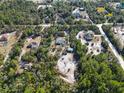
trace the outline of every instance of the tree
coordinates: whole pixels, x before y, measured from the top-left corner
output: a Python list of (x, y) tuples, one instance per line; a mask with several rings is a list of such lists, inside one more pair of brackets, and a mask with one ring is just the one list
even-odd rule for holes
[(34, 93), (34, 88), (33, 87), (29, 85), (29, 86), (26, 87), (24, 93)]
[(43, 88), (39, 86), (36, 91), (36, 93), (46, 93), (44, 88)]

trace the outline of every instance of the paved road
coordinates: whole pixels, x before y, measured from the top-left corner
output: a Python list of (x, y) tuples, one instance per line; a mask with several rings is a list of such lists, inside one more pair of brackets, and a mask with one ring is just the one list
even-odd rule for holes
[(96, 26), (98, 27), (101, 33), (105, 39), (108, 43), (109, 46), (114, 54), (118, 60), (119, 63), (123, 69), (124, 71), (124, 61), (121, 55), (119, 55), (119, 54), (113, 45), (108, 38), (104, 32), (102, 28), (102, 24), (97, 24)]

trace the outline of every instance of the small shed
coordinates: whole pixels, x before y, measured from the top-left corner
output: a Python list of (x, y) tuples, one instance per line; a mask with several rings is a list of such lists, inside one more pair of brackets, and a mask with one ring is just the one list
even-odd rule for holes
[(74, 49), (70, 47), (67, 49), (68, 54), (69, 53), (73, 53), (74, 51)]

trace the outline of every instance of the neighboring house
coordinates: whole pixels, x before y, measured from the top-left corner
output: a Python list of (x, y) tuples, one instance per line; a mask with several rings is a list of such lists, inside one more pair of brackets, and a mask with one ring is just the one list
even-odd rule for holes
[(30, 68), (34, 65), (31, 63), (29, 63), (27, 62), (22, 61), (19, 63), (20, 67), (20, 68), (27, 69), (32, 69)]
[(75, 18), (81, 18), (81, 15), (79, 9), (75, 9), (72, 13)]
[(102, 3), (98, 3), (97, 7), (97, 11), (98, 13), (102, 13), (107, 14), (108, 12), (105, 8), (104, 6), (106, 6)]
[(88, 42), (92, 41), (92, 40), (94, 36), (94, 35), (93, 31), (88, 30), (90, 31), (85, 32), (87, 31), (81, 31), (77, 34), (76, 38), (81, 40), (81, 41), (83, 45), (87, 43)]
[(113, 15), (114, 14), (109, 12), (105, 9), (104, 5), (100, 4), (102, 5), (98, 5), (97, 10), (96, 8), (97, 12), (97, 13), (104, 14), (104, 16), (108, 17), (112, 17)]
[(89, 17), (86, 11), (83, 7), (79, 8), (76, 8), (72, 13), (73, 16), (77, 19), (83, 19), (87, 21), (89, 21)]
[(55, 44), (58, 45), (62, 45), (62, 46), (66, 45), (66, 40), (62, 37), (58, 37), (57, 39), (56, 37)]
[(66, 48), (68, 44), (67, 43), (64, 31), (62, 32), (61, 30), (60, 32), (54, 33), (53, 38), (54, 36), (54, 40), (52, 40), (51, 45), (51, 47), (49, 53), (50, 57), (52, 54), (52, 56), (56, 56), (55, 55), (59, 57), (62, 55)]
[(89, 41), (93, 40), (94, 34), (92, 31), (87, 31), (89, 32), (85, 33), (83, 38), (87, 41)]
[(101, 53), (103, 49), (102, 44), (101, 46), (102, 40), (101, 39), (101, 35), (95, 35), (93, 31), (86, 31), (88, 32), (84, 31), (82, 31), (78, 33), (76, 37), (78, 39), (82, 41), (80, 42), (84, 45), (87, 45), (88, 52), (86, 53), (90, 54), (89, 53), (93, 55), (97, 55)]
[(32, 43), (28, 45), (27, 48), (37, 48), (39, 45), (35, 42), (30, 42)]

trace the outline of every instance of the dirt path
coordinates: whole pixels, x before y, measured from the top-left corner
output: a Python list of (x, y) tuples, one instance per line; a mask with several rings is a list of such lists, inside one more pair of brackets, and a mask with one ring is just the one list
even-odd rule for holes
[[(17, 42), (15, 42), (8, 46), (9, 48), (9, 49), (4, 59), (4, 62), (6, 62), (9, 57), (9, 54), (12, 48), (12, 44), (13, 45), (18, 42), (18, 41), (22, 35), (22, 31), (19, 36), (16, 41)], [(12, 38), (14, 37), (10, 38), (10, 39), (14, 39)]]

